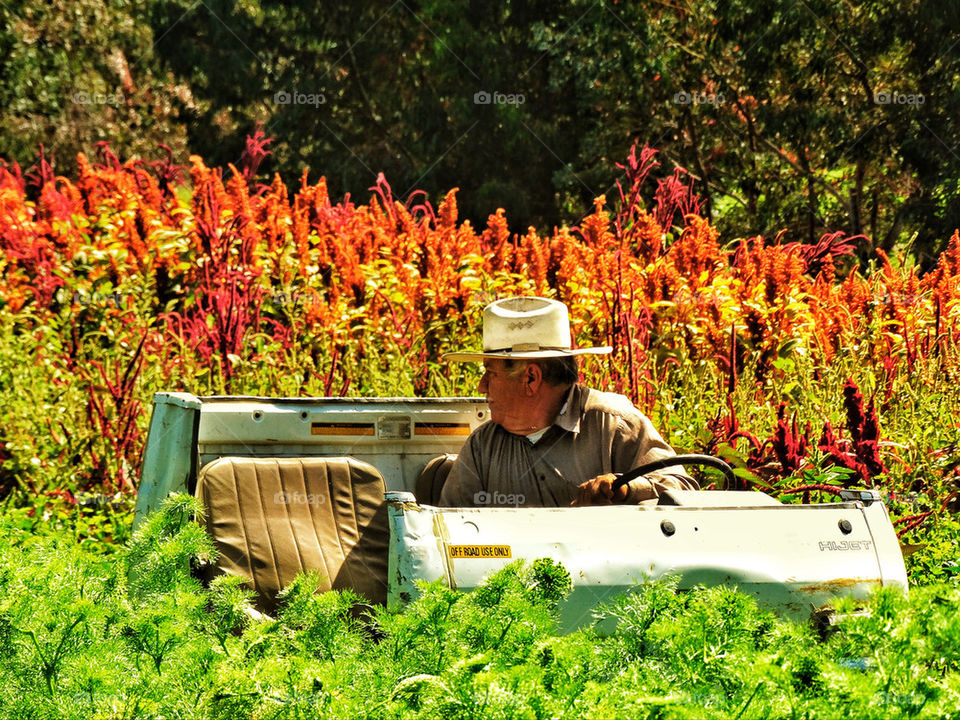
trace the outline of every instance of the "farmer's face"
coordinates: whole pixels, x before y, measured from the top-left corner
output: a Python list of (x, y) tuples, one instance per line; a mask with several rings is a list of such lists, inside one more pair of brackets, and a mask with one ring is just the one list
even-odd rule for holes
[(487, 359), (484, 363), (485, 372), (480, 381), (478, 388), (480, 392), (486, 395), (492, 421), (500, 425), (507, 431), (522, 434), (530, 432), (531, 424), (530, 419), (531, 397), (526, 364), (519, 368), (515, 365), (508, 374), (503, 359)]

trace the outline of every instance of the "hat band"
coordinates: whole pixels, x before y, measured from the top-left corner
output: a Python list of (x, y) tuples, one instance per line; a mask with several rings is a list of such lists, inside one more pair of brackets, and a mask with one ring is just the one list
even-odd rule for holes
[(561, 351), (568, 352), (572, 349), (570, 347), (554, 346), (545, 346), (535, 343), (523, 343), (516, 344), (511, 347), (494, 349), (483, 349), (485, 353), (525, 352), (552, 351)]

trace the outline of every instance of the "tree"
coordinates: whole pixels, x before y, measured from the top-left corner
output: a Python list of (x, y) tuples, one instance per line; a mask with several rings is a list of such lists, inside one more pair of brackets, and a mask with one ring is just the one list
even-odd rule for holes
[(28, 165), (42, 143), (64, 166), (71, 167), (77, 151), (92, 151), (96, 142), (106, 141), (124, 156), (155, 157), (158, 143), (167, 144), (181, 155), (185, 152), (185, 133), (177, 121), (177, 107), (191, 104), (189, 87), (158, 76), (152, 63), (152, 37), (148, 27), (139, 22), (125, 3), (106, 0), (80, 0), (71, 3), (27, 1), (0, 5), (0, 128), (0, 157)]

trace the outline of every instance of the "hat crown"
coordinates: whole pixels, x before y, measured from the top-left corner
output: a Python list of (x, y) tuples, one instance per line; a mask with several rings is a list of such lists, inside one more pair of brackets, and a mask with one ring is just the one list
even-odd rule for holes
[(503, 351), (528, 352), (543, 350), (571, 350), (571, 338), (567, 307), (562, 303), (551, 299), (536, 297), (513, 297), (493, 302), (484, 309), (483, 324), (483, 346), (485, 352), (499, 352)]
[(444, 353), (445, 360), (466, 362), (483, 361), (489, 358), (513, 358), (540, 359), (588, 354), (598, 355), (610, 353), (613, 348), (606, 346), (573, 349), (567, 306), (559, 301), (538, 297), (513, 297), (492, 302), (483, 309), (483, 351), (461, 351)]

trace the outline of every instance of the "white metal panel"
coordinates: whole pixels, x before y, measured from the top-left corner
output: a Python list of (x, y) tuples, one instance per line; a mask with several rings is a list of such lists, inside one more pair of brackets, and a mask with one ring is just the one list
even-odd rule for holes
[(134, 528), (171, 493), (188, 491), (194, 470), (194, 466), (197, 419), (201, 406), (199, 399), (187, 393), (156, 393), (154, 400), (147, 440), (144, 451), (134, 519)]
[(349, 456), (370, 463), (382, 473), (387, 489), (413, 491), (418, 474), (428, 461), (439, 455), (458, 452), (470, 432), (487, 420), (487, 404), (482, 398), (293, 398), (285, 399), (226, 397), (202, 398), (198, 443), (198, 468), (223, 456), (297, 457), (312, 456)]
[[(735, 585), (788, 616), (806, 619), (812, 609), (839, 595), (864, 596), (873, 588), (886, 583), (906, 586), (906, 574), (893, 530), (881, 504), (771, 505), (752, 507), (706, 507), (624, 506), (585, 508), (513, 508), (442, 509), (394, 501), (391, 548), (399, 574), (391, 576), (393, 598), (416, 593), (412, 581), (445, 578), (452, 588), (472, 589), (486, 576), (515, 560), (549, 557), (565, 565), (576, 587), (563, 609), (562, 621), (567, 630), (590, 621), (592, 608), (640, 581), (679, 574), (682, 589), (699, 583)], [(841, 521), (849, 522), (849, 533), (841, 529)]]

